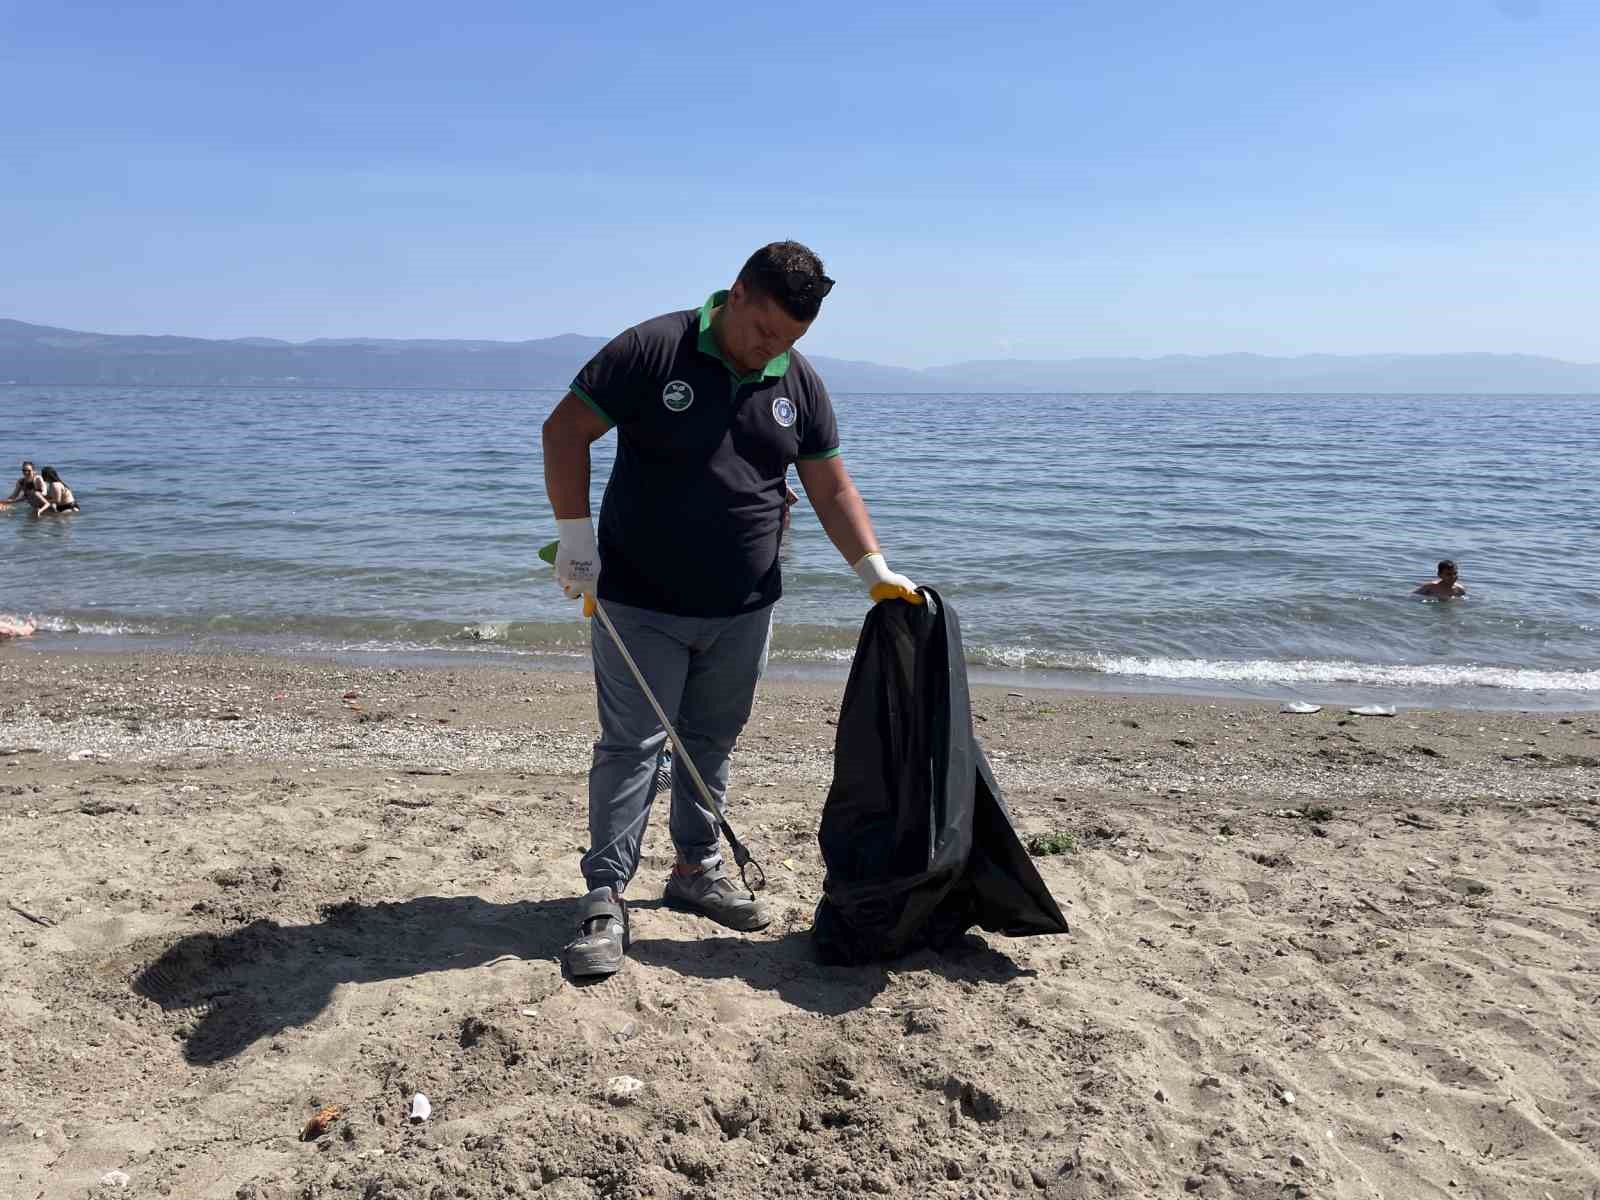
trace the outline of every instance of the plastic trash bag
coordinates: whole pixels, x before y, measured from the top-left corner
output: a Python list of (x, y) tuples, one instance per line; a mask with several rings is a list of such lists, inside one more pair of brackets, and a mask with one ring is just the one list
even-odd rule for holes
[(974, 926), (1009, 936), (1066, 933), (1069, 927), (1017, 835), (981, 748), (974, 737), (964, 659), (956, 613), (930, 588), (923, 607), (897, 601), (874, 604), (864, 622), (839, 715), (833, 775), (818, 834), (827, 875), (811, 933), (823, 961), (854, 963), (893, 958), (921, 948), (946, 946)]

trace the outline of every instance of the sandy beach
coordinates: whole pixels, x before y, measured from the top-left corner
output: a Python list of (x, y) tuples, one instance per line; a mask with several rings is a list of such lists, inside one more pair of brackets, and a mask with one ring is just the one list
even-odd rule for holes
[[(735, 760), (729, 817), (766, 867), (774, 926), (745, 937), (657, 905), (672, 851), (659, 809), (633, 886), (634, 946), (624, 972), (597, 987), (564, 982), (556, 957), (575, 920), (594, 696), (587, 676), (480, 666), (384, 668), (251, 656), (61, 654), (14, 644), (0, 653), (0, 1197), (326, 1198), (929, 1196), (1488, 1197), (1577, 1200), (1600, 1193), (1600, 714), (1403, 711), (1396, 718), (1281, 714), (1275, 704), (978, 688), (978, 730), (1024, 838), (1056, 834), (1038, 866), (1073, 924), (1070, 936), (1023, 940), (975, 934), (959, 950), (867, 969), (817, 966), (806, 934), (823, 879), (814, 832), (828, 784), (840, 682), (766, 682)], [(302, 1141), (306, 1121), (324, 1104), (341, 1113), (322, 1136)], [(406, 1120), (416, 1092), (431, 1099), (429, 1122)]]

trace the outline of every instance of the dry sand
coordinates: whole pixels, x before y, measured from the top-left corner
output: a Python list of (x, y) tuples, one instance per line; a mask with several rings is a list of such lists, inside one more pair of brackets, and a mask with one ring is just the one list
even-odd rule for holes
[[(1567, 1200), (1600, 1196), (1600, 714), (1403, 712), (1396, 719), (1281, 715), (1270, 704), (979, 689), (979, 730), (1024, 835), (1071, 833), (1069, 851), (1036, 860), (1074, 925), (1070, 936), (1016, 941), (975, 934), (961, 950), (862, 970), (815, 965), (806, 934), (822, 878), (815, 839), (841, 683), (766, 684), (735, 762), (731, 819), (766, 864), (777, 921), (767, 933), (743, 937), (656, 905), (672, 851), (658, 812), (632, 899), (636, 941), (624, 972), (598, 987), (564, 983), (555, 958), (574, 921), (593, 697), (586, 677), (492, 668), (375, 669), (255, 657), (61, 655), (8, 645), (0, 662), (0, 1197), (380, 1198), (914, 1196), (1498, 1197)], [(326, 1103), (343, 1114), (320, 1139), (299, 1140), (308, 1117)], [(608, 1081), (626, 1074), (644, 1087), (624, 1104), (606, 1099)], [(419, 1090), (432, 1100), (432, 1120), (409, 1124), (407, 1102)]]

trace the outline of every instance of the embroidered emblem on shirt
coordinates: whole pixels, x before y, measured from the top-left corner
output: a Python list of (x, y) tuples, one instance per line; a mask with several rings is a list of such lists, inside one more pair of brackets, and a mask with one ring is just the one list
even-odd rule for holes
[(774, 418), (781, 427), (788, 428), (793, 426), (797, 418), (797, 407), (791, 399), (780, 395), (772, 402), (772, 413)]
[(694, 394), (692, 387), (684, 381), (678, 380), (673, 380), (666, 385), (662, 393), (662, 401), (667, 409), (675, 413), (680, 413), (688, 409), (693, 404)]

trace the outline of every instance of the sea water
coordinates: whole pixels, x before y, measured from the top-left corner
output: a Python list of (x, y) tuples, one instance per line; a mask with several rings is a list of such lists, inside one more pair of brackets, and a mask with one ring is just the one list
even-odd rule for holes
[[(851, 395), (835, 397), (845, 461), (864, 495), (892, 567), (938, 589), (958, 614), (975, 674), (1023, 683), (1281, 697), (1389, 699), (1474, 707), (1600, 707), (1600, 396)], [(36, 519), (19, 507), (0, 514), (0, 611), (38, 620), (37, 646), (193, 645), (356, 656), (485, 655), (581, 665), (587, 629), (535, 553), (555, 532), (543, 485), (538, 429), (560, 392), (238, 388), (52, 388), (0, 387), (0, 479), (8, 490), (21, 457), (57, 467), (82, 502), (81, 515)], [(859, 585), (802, 501), (782, 553), (785, 590), (774, 632), (774, 671), (845, 670), (867, 605)], [(1459, 562), (1467, 600), (1429, 604), (1410, 594), (1444, 556)], [(614, 434), (593, 447), (596, 507), (614, 451)]]

